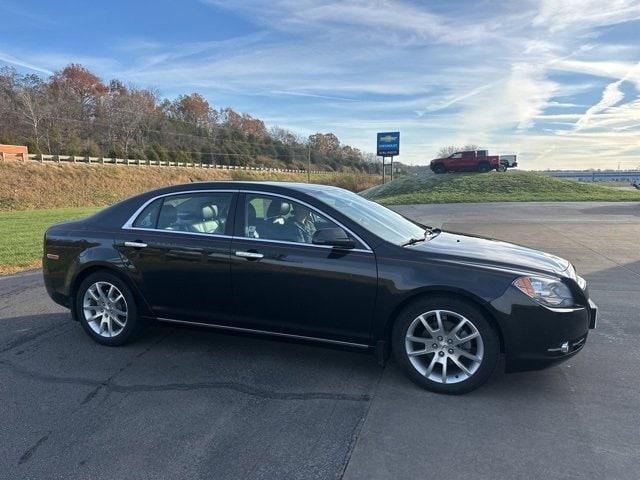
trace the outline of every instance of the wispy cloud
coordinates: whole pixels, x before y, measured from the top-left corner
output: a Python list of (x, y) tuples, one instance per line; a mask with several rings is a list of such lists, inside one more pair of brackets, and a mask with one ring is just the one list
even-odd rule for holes
[(49, 75), (53, 72), (52, 71), (40, 66), (34, 64), (28, 61), (21, 59), (9, 54), (0, 51), (0, 62), (4, 62), (11, 65), (25, 68), (29, 70)]
[(525, 167), (568, 166), (610, 166), (612, 162), (627, 161), (638, 151), (640, 72), (640, 5), (639, 1), (613, 0), (604, 5), (598, 0), (531, 0), (524, 2), (448, 2), (432, 3), (407, 0), (237, 0), (233, 1), (201, 0), (200, 13), (209, 11), (212, 19), (225, 18), (242, 28), (197, 35), (111, 36), (99, 45), (65, 48), (55, 43), (55, 35), (35, 49), (0, 36), (0, 61), (47, 75), (70, 62), (81, 62), (107, 79), (115, 77), (144, 86), (158, 87), (168, 97), (191, 91), (202, 91), (214, 106), (232, 106), (303, 134), (333, 130), (345, 142), (371, 151), (377, 130), (402, 129), (402, 160), (424, 163), (442, 144), (480, 143), (495, 151), (518, 153)]

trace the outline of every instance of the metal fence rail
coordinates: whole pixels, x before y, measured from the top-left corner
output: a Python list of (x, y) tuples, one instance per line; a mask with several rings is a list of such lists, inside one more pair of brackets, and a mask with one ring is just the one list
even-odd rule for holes
[[(109, 164), (113, 165), (136, 166), (147, 166), (170, 167), (211, 169), (222, 170), (260, 171), (267, 172), (298, 173), (307, 173), (307, 170), (297, 169), (284, 169), (258, 166), (258, 167), (249, 166), (229, 165), (208, 164), (196, 162), (180, 162), (160, 160), (127, 159), (119, 158), (82, 156), (72, 155), (18, 154), (11, 156), (19, 158), (22, 157), (22, 161), (34, 161), (42, 163), (62, 163), (98, 165)], [(311, 170), (310, 173), (337, 174), (342, 172), (326, 171), (315, 171)], [(0, 160), (6, 160), (4, 154), (1, 154)]]

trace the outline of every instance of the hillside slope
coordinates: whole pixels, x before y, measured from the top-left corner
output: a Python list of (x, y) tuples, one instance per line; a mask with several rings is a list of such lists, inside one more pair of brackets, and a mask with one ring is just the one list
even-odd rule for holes
[[(210, 181), (221, 180), (288, 181), (307, 182), (307, 174), (230, 170), (214, 170), (195, 168), (186, 168), (138, 166), (42, 164), (35, 162), (0, 162), (0, 211), (78, 207), (104, 206), (137, 193), (164, 186), (195, 181)], [(311, 176), (312, 183), (330, 184), (356, 191), (372, 186), (379, 182), (380, 178), (374, 175), (352, 173), (326, 174), (318, 173)]]
[(367, 198), (386, 204), (407, 204), (473, 202), (518, 201), (640, 201), (640, 191), (626, 191), (610, 187), (549, 177), (531, 172), (514, 171), (505, 173), (490, 172), (483, 174), (449, 174), (430, 176), (415, 175), (402, 177), (388, 183), (370, 188), (361, 194)]

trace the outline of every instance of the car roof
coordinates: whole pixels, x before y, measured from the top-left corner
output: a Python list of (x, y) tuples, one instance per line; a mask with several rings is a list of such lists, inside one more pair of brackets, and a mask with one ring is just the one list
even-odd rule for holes
[(290, 182), (262, 181), (198, 181), (193, 182), (169, 186), (145, 192), (144, 195), (148, 195), (156, 193), (170, 193), (184, 191), (214, 189), (251, 189), (268, 191), (287, 190), (295, 190), (304, 193), (316, 192), (319, 190), (324, 190), (328, 191), (335, 190), (343, 190), (337, 187), (326, 185), (310, 183)]

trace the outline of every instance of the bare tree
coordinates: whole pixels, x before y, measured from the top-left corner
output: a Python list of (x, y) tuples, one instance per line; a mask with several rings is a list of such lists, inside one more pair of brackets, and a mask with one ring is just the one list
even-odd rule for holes
[(439, 149), (437, 153), (437, 158), (443, 158), (448, 157), (454, 153), (464, 151), (471, 151), (482, 150), (483, 148), (476, 144), (467, 144), (462, 147), (452, 146), (446, 146)]
[(29, 126), (32, 132), (33, 138), (33, 143), (37, 152), (41, 152), (40, 144), (41, 136), (40, 127), (48, 114), (46, 93), (45, 88), (41, 79), (34, 75), (28, 75), (24, 80), (21, 87), (17, 93), (19, 111), (23, 119)]
[(453, 146), (447, 146), (440, 148), (437, 153), (437, 158), (444, 158), (449, 156), (456, 152), (460, 151), (459, 147)]

